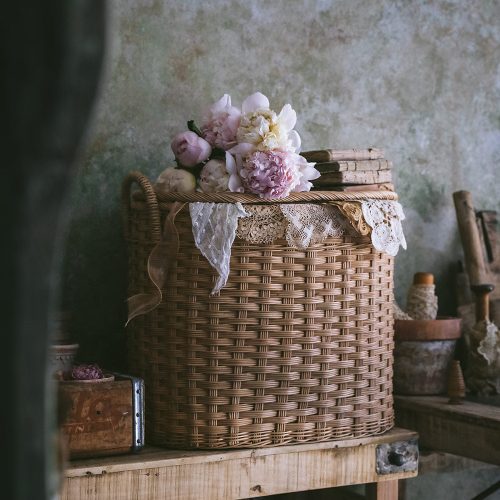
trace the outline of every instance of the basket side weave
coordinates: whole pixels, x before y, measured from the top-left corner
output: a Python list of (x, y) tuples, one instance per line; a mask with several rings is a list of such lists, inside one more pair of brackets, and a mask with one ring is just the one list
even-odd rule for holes
[[(289, 248), (284, 240), (268, 245), (255, 245), (236, 239), (232, 247), (231, 270), (227, 285), (216, 297), (208, 295), (216, 278), (211, 267), (194, 245), (189, 214), (186, 206), (177, 217), (180, 245), (177, 259), (164, 290), (164, 301), (157, 309), (132, 321), (128, 328), (130, 361), (133, 372), (145, 379), (148, 442), (180, 448), (222, 448), (255, 447), (366, 436), (384, 432), (393, 426), (392, 373), (393, 332), (392, 317), (392, 258), (375, 251), (368, 237), (333, 238), (304, 250)], [(150, 292), (146, 269), (147, 259), (154, 244), (148, 202), (127, 198), (126, 220), (129, 248), (129, 294)], [(166, 216), (160, 203), (161, 219)]]

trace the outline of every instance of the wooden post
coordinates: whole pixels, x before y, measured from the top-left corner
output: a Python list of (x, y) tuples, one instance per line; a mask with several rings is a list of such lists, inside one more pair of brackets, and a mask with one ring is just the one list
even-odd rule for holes
[(477, 285), (489, 282), (485, 261), (482, 244), (471, 195), (469, 191), (458, 191), (453, 194), (459, 231), (463, 249), (465, 256), (465, 262), (467, 271), (471, 285)]
[(366, 500), (398, 500), (398, 480), (390, 480), (388, 481), (383, 481), (375, 483), (370, 483), (366, 485)]

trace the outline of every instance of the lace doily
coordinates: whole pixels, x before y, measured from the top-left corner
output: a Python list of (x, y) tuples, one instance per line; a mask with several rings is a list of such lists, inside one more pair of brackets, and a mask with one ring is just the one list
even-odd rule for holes
[(336, 206), (330, 205), (296, 204), (284, 204), (282, 205), (258, 205), (247, 209), (248, 217), (240, 219), (236, 233), (239, 238), (252, 243), (261, 244), (271, 243), (275, 240), (285, 238), (289, 246), (295, 248), (306, 248), (313, 244), (319, 243), (328, 237), (339, 237), (346, 233), (345, 219)]
[(284, 218), (280, 205), (262, 205), (260, 206), (254, 206), (251, 208), (247, 208), (248, 217), (242, 218), (238, 221), (237, 234), (238, 238), (242, 239), (250, 243), (261, 244), (267, 244), (271, 243), (275, 240), (284, 238), (288, 223)]
[(371, 237), (373, 246), (379, 251), (383, 251), (392, 256), (396, 255), (400, 245), (405, 249), (407, 248), (406, 241), (403, 232), (401, 222), (405, 217), (402, 207), (398, 202), (381, 200), (366, 200), (361, 203), (363, 216), (366, 222), (372, 228)]
[(195, 244), (211, 265), (217, 270), (219, 277), (211, 293), (214, 294), (220, 291), (225, 285), (229, 276), (230, 266), (231, 248), (236, 235), (236, 230), (239, 218), (248, 216), (241, 203), (232, 204), (200, 203), (189, 203), (189, 207), (192, 223), (192, 227)]
[(319, 243), (330, 237), (339, 237), (345, 234), (347, 228), (343, 217), (336, 206), (330, 205), (306, 204), (285, 204), (280, 207), (289, 224), (286, 233), (286, 239), (289, 246), (299, 248), (306, 248), (311, 245)]
[(466, 333), (468, 338), (469, 348), (469, 353), (468, 366), (466, 372), (466, 381), (468, 389), (473, 393), (485, 395), (491, 395), (500, 394), (500, 333), (496, 325), (487, 320), (484, 320), (477, 323), (472, 330)]
[(190, 203), (189, 207), (191, 216), (194, 240), (197, 247), (220, 275), (211, 294), (216, 293), (225, 286), (228, 278), (232, 244), (236, 236), (251, 243), (267, 244), (284, 237), (290, 247), (302, 249), (321, 242), (329, 237), (339, 237), (355, 230), (364, 235), (368, 234), (370, 226), (372, 244), (377, 250), (385, 252), (392, 256), (396, 255), (400, 244), (406, 249), (406, 243), (400, 222), (405, 218), (400, 204), (392, 201), (367, 200), (359, 203), (256, 205), (244, 209), (241, 203)]

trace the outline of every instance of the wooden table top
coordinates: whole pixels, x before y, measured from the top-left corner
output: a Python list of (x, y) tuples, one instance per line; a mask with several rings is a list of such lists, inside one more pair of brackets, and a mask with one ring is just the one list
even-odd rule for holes
[(274, 494), (309, 490), (354, 484), (386, 482), (416, 476), (417, 470), (407, 470), (403, 467), (393, 469), (390, 473), (378, 474), (377, 469), (377, 447), (397, 445), (417, 439), (417, 434), (412, 431), (396, 428), (382, 435), (364, 438), (252, 449), (189, 451), (147, 447), (139, 453), (118, 456), (76, 460), (71, 462), (67, 469), (62, 499), (73, 500), (83, 499), (88, 500), (143, 498), (160, 499), (164, 498), (218, 500), (256, 497)]

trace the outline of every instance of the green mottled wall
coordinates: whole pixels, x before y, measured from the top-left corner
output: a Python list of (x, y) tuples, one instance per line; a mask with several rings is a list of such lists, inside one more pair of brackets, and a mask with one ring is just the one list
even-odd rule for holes
[(414, 271), (434, 271), (440, 285), (438, 289), (445, 310), (451, 308), (450, 266), (460, 255), (451, 192), (465, 188), (471, 191), (479, 207), (499, 209), (500, 122), (500, 1), (442, 1), (295, 0), (121, 1), (109, 2), (110, 25), (109, 48), (101, 96), (72, 197), (72, 222), (67, 245), (64, 304), (75, 312), (71, 328), (82, 344), (81, 353), (118, 366), (123, 362), (126, 271), (125, 251), (121, 236), (119, 197), (121, 180), (128, 171), (138, 168), (153, 178), (172, 161), (169, 143), (174, 133), (183, 129), (188, 118), (199, 118), (203, 109), (227, 91), (238, 106), (244, 97), (258, 90), (269, 96), (274, 109), (289, 101), (299, 114), (298, 127), (305, 149), (379, 146), (394, 163), (395, 183), (407, 216), (405, 228), (409, 249), (397, 255), (396, 292), (402, 302)]

